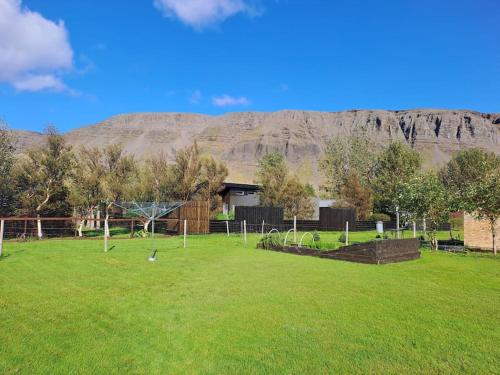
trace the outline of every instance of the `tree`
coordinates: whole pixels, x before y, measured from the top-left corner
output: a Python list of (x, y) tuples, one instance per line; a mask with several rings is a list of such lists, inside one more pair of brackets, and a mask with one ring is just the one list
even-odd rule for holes
[(311, 185), (303, 185), (296, 175), (290, 176), (282, 154), (276, 153), (272, 153), (264, 156), (259, 162), (256, 177), (256, 182), (261, 185), (261, 189), (259, 193), (260, 203), (265, 206), (276, 207), (283, 207), (285, 212), (285, 217), (290, 218), (294, 216), (302, 218), (307, 218), (311, 217), (314, 211), (311, 200), (314, 195), (314, 190)]
[(439, 225), (449, 221), (450, 203), (449, 196), (443, 184), (436, 174), (432, 172), (420, 173), (406, 181), (400, 181), (396, 187), (395, 200), (392, 205), (397, 205), (414, 220), (418, 218), (425, 219), (430, 231), (431, 247), (437, 250), (438, 245), (436, 235)]
[(166, 156), (162, 152), (158, 155), (150, 158), (144, 162), (139, 170), (133, 195), (136, 200), (141, 201), (161, 202), (171, 200), (174, 193), (175, 186), (173, 176), (171, 165), (169, 164)]
[[(29, 213), (35, 213), (38, 217), (43, 213), (50, 215), (67, 215), (70, 211), (70, 206), (68, 201), (69, 191), (68, 193), (67, 183), (73, 169), (74, 157), (70, 146), (66, 145), (63, 137), (59, 135), (54, 127), (49, 126), (46, 131), (46, 136), (45, 145), (39, 148), (28, 151), (27, 156), (16, 165), (15, 179), (16, 178), (20, 201), (23, 209)], [(41, 223), (38, 219), (38, 236), (42, 238)]]
[(108, 218), (109, 220), (109, 211), (114, 203), (122, 201), (132, 195), (133, 181), (137, 174), (137, 166), (133, 155), (125, 155), (122, 145), (114, 144), (104, 149), (103, 153), (104, 165), (104, 171), (103, 188), (104, 196), (107, 202), (106, 206), (105, 229), (105, 237), (109, 237)]
[(495, 255), (497, 255), (496, 236), (497, 225), (500, 219), (500, 165), (495, 170), (488, 174), (484, 179), (477, 181), (467, 193), (471, 196), (467, 199), (473, 202), (471, 214), (478, 220), (488, 220), (489, 225), (492, 236), (492, 248)]
[(325, 192), (327, 196), (338, 198), (341, 194), (341, 190), (344, 183), (348, 177), (353, 171), (357, 172), (360, 182), (363, 186), (367, 185), (375, 161), (377, 145), (363, 132), (356, 132), (350, 135), (338, 135), (334, 137), (328, 142), (325, 150), (320, 160), (320, 169), (325, 181), (321, 188)]
[(395, 201), (397, 192), (396, 190), (397, 186), (409, 180), (419, 172), (421, 167), (421, 157), (418, 152), (412, 149), (404, 143), (398, 141), (392, 143), (387, 147), (381, 151), (377, 157), (373, 170), (373, 177), (370, 184), (373, 191), (375, 204), (380, 212), (386, 212), (390, 213), (395, 212), (396, 208), (393, 203)]
[(105, 174), (105, 168), (103, 162), (103, 154), (101, 150), (96, 147), (90, 148), (82, 147), (77, 151), (75, 166), (75, 172), (72, 181), (71, 190), (72, 202), (76, 208), (81, 208), (85, 213), (90, 215), (92, 211), (98, 207), (100, 203), (104, 198), (103, 187), (103, 181)]
[(285, 185), (282, 187), (280, 199), (279, 198), (280, 204), (284, 209), (284, 215), (288, 218), (292, 218), (295, 216), (299, 219), (306, 219), (311, 217), (314, 213), (314, 209), (312, 199), (314, 196), (311, 191), (310, 187), (306, 187), (300, 181), (297, 176), (294, 175), (290, 177), (287, 177)]
[(496, 227), (500, 214), (500, 156), (493, 153), (484, 151), (480, 149), (468, 149), (456, 153), (453, 157), (440, 172), (440, 177), (447, 188), (452, 201), (454, 210), (462, 210), (470, 214), (480, 220), (487, 220), (489, 224), (492, 235), (492, 248), (496, 255)]
[(14, 154), (15, 150), (14, 139), (10, 130), (7, 124), (0, 119), (0, 217), (8, 216), (12, 214), (14, 210), (14, 192), (15, 192), (12, 173), (15, 160)]
[(283, 155), (276, 153), (265, 154), (259, 162), (256, 174), (256, 182), (261, 185), (261, 189), (259, 193), (260, 205), (272, 207), (280, 206), (281, 202), (281, 194), (283, 187), (285, 184), (288, 172)]
[(211, 156), (202, 157), (202, 181), (203, 187), (200, 192), (202, 199), (209, 201), (210, 212), (214, 212), (222, 205), (222, 198), (217, 194), (228, 174), (228, 170), (225, 164), (216, 160)]
[(202, 182), (202, 164), (200, 151), (196, 142), (195, 141), (192, 145), (178, 151), (175, 156), (175, 162), (172, 167), (172, 175), (175, 186), (173, 194), (175, 199), (186, 201), (191, 199), (198, 191)]
[(341, 202), (346, 204), (347, 206), (355, 208), (358, 220), (366, 220), (372, 214), (373, 208), (373, 199), (371, 190), (362, 186), (359, 176), (356, 170), (352, 170), (347, 176), (343, 182), (340, 192), (340, 198)]
[(477, 189), (477, 184), (482, 181), (497, 168), (500, 163), (500, 156), (493, 153), (484, 151), (473, 147), (472, 149), (462, 150), (456, 153), (448, 163), (440, 170), (439, 175), (449, 192), (456, 211), (463, 210), (472, 214), (477, 205), (475, 199), (477, 196), (471, 192)]

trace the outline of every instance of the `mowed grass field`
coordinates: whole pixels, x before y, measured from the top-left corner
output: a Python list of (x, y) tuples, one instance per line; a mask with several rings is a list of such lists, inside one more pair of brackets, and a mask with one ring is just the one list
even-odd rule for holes
[[(378, 266), (299, 256), (254, 249), (259, 236), (251, 235), (246, 247), (239, 236), (190, 236), (187, 249), (183, 249), (181, 237), (158, 240), (158, 262), (148, 262), (149, 243), (147, 239), (111, 240), (112, 251), (104, 254), (101, 240), (46, 240), (22, 243), (6, 242), (4, 256), (0, 261), (0, 374), (333, 374), (355, 373), (404, 374), (408, 373), (473, 374), (491, 374), (500, 372), (500, 260), (490, 255), (458, 254), (424, 251), (421, 260)], [(336, 239), (339, 233), (324, 235)]]

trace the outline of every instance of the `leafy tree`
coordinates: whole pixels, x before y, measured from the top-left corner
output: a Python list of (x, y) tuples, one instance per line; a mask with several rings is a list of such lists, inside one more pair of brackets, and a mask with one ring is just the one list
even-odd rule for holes
[(196, 142), (191, 145), (177, 152), (175, 158), (175, 162), (172, 167), (172, 176), (175, 183), (174, 198), (177, 199), (186, 201), (191, 199), (198, 191), (202, 182), (202, 163), (200, 151)]
[(496, 240), (497, 234), (496, 232), (498, 224), (500, 220), (500, 165), (493, 172), (489, 174), (483, 179), (478, 181), (469, 191), (470, 197), (467, 199), (473, 202), (473, 211), (470, 212), (477, 220), (488, 220), (489, 225), (492, 236), (492, 248), (495, 255), (497, 255), (497, 249)]
[(395, 212), (394, 202), (397, 197), (397, 186), (409, 180), (419, 172), (421, 167), (421, 157), (418, 152), (411, 148), (403, 142), (398, 141), (392, 143), (387, 147), (381, 151), (377, 157), (373, 170), (373, 178), (370, 183), (373, 191), (375, 204), (380, 212)]
[(261, 185), (261, 189), (259, 193), (260, 203), (265, 206), (276, 207), (283, 207), (287, 218), (295, 216), (302, 218), (306, 218), (311, 217), (314, 211), (311, 200), (314, 195), (314, 190), (311, 185), (303, 185), (295, 175), (290, 176), (286, 164), (282, 155), (278, 153), (272, 153), (264, 156), (259, 163), (256, 175), (256, 182)]
[(133, 182), (137, 174), (137, 167), (135, 159), (132, 155), (125, 155), (122, 145), (114, 144), (104, 149), (103, 153), (104, 165), (104, 172), (103, 187), (104, 197), (107, 202), (106, 207), (105, 236), (109, 238), (109, 230), (107, 223), (109, 216), (109, 212), (114, 202), (119, 202), (125, 200), (133, 194), (132, 190), (134, 186)]
[(284, 209), (284, 215), (288, 218), (292, 218), (295, 216), (300, 219), (306, 219), (311, 217), (314, 213), (314, 209), (312, 199), (314, 195), (308, 187), (301, 183), (297, 176), (293, 175), (294, 176), (287, 177), (285, 185), (281, 188), (281, 195), (279, 200), (280, 204)]
[(21, 205), (24, 209), (26, 213), (35, 214), (64, 214), (69, 211), (67, 183), (73, 169), (74, 156), (72, 152), (71, 147), (66, 145), (63, 137), (57, 133), (56, 129), (52, 126), (47, 128), (45, 143), (43, 146), (28, 151), (25, 157), (20, 160), (15, 169), (15, 174)]
[(493, 250), (496, 255), (496, 228), (500, 215), (500, 157), (494, 153), (488, 152), (478, 149), (469, 149), (458, 152), (447, 164), (440, 172), (440, 176), (446, 187), (453, 203), (453, 209), (467, 212), (479, 220), (488, 220), (492, 235), (493, 243)]
[(436, 250), (438, 245), (436, 235), (439, 225), (449, 221), (450, 203), (449, 196), (442, 182), (434, 172), (427, 172), (425, 173), (420, 173), (406, 181), (402, 181), (397, 184), (394, 204), (399, 206), (401, 210), (407, 212), (413, 220), (420, 218), (425, 219), (428, 225), (432, 248)]
[(472, 149), (462, 150), (456, 153), (453, 157), (440, 171), (439, 176), (447, 188), (451, 196), (455, 211), (463, 210), (471, 213), (476, 208), (475, 195), (471, 194), (471, 190), (475, 190), (477, 184), (483, 180), (497, 168), (500, 163), (500, 156), (493, 153), (484, 151), (473, 147)]
[(371, 190), (362, 186), (359, 176), (356, 170), (352, 170), (346, 177), (342, 185), (340, 192), (340, 197), (341, 203), (356, 209), (357, 218), (360, 220), (366, 220), (372, 214), (373, 208), (373, 199)]
[(261, 185), (261, 189), (259, 193), (260, 203), (264, 206), (275, 207), (281, 205), (281, 194), (287, 178), (288, 172), (286, 164), (282, 154), (276, 153), (271, 153), (265, 155), (259, 162), (256, 174), (256, 182)]
[[(15, 174), (19, 196), (21, 206), (26, 213), (35, 213), (38, 217), (42, 214), (51, 215), (68, 215), (70, 212), (70, 206), (68, 201), (69, 191), (68, 193), (67, 183), (73, 169), (73, 165), (74, 157), (70, 146), (66, 145), (63, 137), (59, 135), (54, 127), (51, 126), (47, 128), (45, 145), (39, 148), (28, 151), (26, 156), (16, 165)], [(39, 220), (38, 225), (38, 236), (42, 237), (41, 224)]]
[(216, 212), (221, 207), (222, 203), (221, 197), (217, 194), (228, 174), (228, 169), (225, 164), (216, 160), (211, 156), (202, 157), (202, 172), (201, 170), (203, 187), (200, 192), (202, 199), (203, 199), (209, 202), (209, 206), (212, 213)]
[(14, 210), (14, 186), (12, 173), (15, 160), (14, 154), (15, 150), (14, 138), (7, 124), (0, 119), (0, 216), (8, 216), (12, 214)]
[(375, 161), (377, 145), (363, 132), (356, 132), (350, 135), (338, 135), (334, 137), (328, 142), (325, 150), (320, 160), (320, 169), (324, 179), (324, 183), (321, 188), (329, 197), (340, 197), (342, 186), (346, 180), (353, 171), (357, 172), (359, 181), (363, 186), (367, 185)]
[(174, 183), (172, 169), (165, 155), (162, 153), (157, 156), (148, 159), (142, 166), (139, 171), (136, 182), (136, 186), (133, 190), (134, 198), (139, 201), (152, 201), (156, 202), (167, 201), (172, 199), (174, 187), (175, 189)]
[(71, 201), (76, 211), (82, 215), (89, 217), (93, 217), (94, 212), (99, 206), (104, 199), (104, 194), (103, 181), (105, 177), (105, 168), (103, 160), (103, 152), (96, 147), (90, 148), (83, 147), (78, 150), (75, 165), (75, 171), (71, 182)]

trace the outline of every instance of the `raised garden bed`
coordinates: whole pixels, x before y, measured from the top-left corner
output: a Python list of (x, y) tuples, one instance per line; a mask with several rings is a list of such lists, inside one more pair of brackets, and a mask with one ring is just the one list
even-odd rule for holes
[(417, 239), (391, 239), (387, 240), (378, 240), (341, 247), (335, 250), (320, 250), (307, 247), (289, 246), (274, 245), (269, 246), (259, 243), (257, 247), (263, 249), (301, 255), (313, 256), (330, 259), (334, 259), (362, 263), (377, 264), (381, 264), (399, 262), (416, 259), (420, 258), (420, 241)]

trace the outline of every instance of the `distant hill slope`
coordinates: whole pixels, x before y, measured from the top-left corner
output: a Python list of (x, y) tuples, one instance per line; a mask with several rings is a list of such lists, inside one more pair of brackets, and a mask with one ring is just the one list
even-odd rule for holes
[[(464, 110), (421, 110), (404, 111), (358, 110), (340, 112), (284, 111), (269, 113), (252, 112), (244, 113), (232, 113), (220, 116), (176, 113), (142, 113), (118, 115), (97, 124), (84, 127), (68, 132), (65, 136), (70, 144), (102, 147), (114, 143), (122, 143), (128, 152), (142, 159), (163, 151), (170, 158), (176, 150), (190, 144), (196, 140), (205, 152), (210, 153), (223, 160), (228, 164), (230, 171), (229, 179), (242, 182), (252, 182), (257, 161), (267, 152), (278, 151), (284, 154), (290, 166), (307, 179), (317, 184), (320, 180), (317, 163), (327, 140), (337, 134), (347, 134), (356, 128), (363, 128), (378, 142), (385, 144), (395, 139), (405, 140), (422, 153), (427, 163), (435, 165), (446, 161), (455, 150), (471, 147), (478, 147), (500, 153), (500, 114), (487, 114)], [(41, 134), (18, 131), (20, 149), (31, 147), (41, 141)]]

